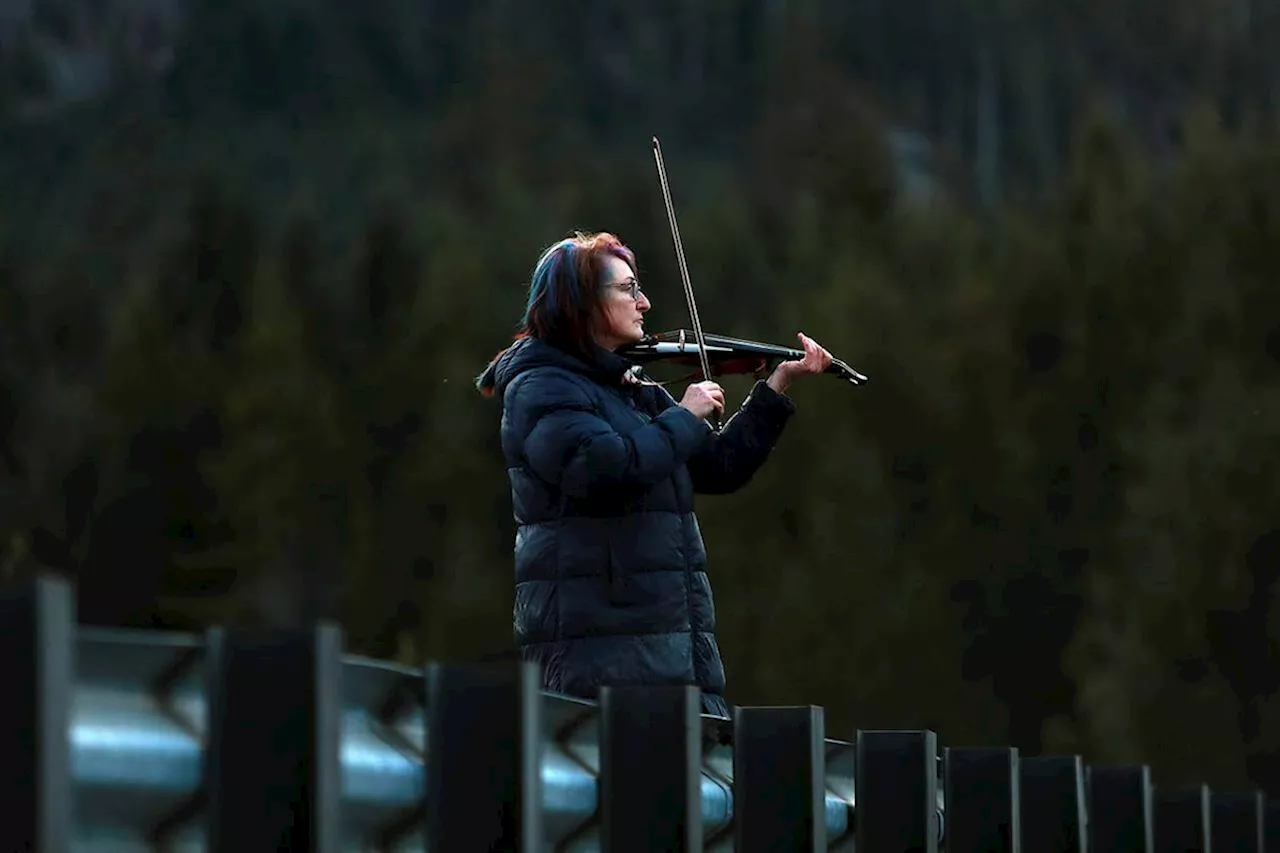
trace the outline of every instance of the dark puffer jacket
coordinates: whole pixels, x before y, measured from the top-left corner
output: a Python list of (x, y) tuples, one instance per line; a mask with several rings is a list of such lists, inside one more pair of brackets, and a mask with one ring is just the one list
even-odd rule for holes
[(539, 340), (524, 339), (500, 356), (482, 375), (479, 383), (502, 398), (501, 442), (508, 469), (516, 523), (514, 628), (522, 657), (542, 665), (546, 690), (594, 699), (601, 684), (696, 683), (704, 693), (704, 711), (726, 715), (724, 670), (714, 636), (715, 616), (703, 542), (694, 512), (694, 493), (728, 494), (744, 486), (766, 459), (794, 410), (794, 402), (760, 382), (718, 435), (658, 386), (625, 382), (631, 363), (601, 348), (594, 365)]

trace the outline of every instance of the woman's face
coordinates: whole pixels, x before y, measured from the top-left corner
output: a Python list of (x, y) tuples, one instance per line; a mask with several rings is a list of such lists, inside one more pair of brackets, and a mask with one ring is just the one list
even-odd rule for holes
[(639, 342), (644, 337), (643, 316), (651, 306), (627, 263), (620, 258), (609, 256), (602, 277), (601, 312), (595, 334), (597, 344), (611, 351), (628, 344)]

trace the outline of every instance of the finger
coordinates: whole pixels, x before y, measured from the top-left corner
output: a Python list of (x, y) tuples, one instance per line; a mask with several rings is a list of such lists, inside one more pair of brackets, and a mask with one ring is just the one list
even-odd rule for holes
[(813, 351), (812, 348), (812, 343), (810, 339), (802, 333), (799, 334), (799, 340), (804, 356), (799, 360), (804, 361), (811, 357)]
[(712, 400), (717, 402), (721, 405), (723, 405), (724, 399), (723, 391), (716, 390), (709, 393), (709, 396)]
[(806, 339), (805, 345), (806, 351), (805, 362), (807, 367), (811, 370), (817, 369), (821, 363), (822, 355), (822, 349), (811, 339)]
[(806, 353), (801, 362), (801, 368), (804, 372), (817, 374), (824, 372), (830, 363), (830, 354), (813, 339), (801, 332), (797, 335)]
[(812, 366), (817, 372), (822, 372), (831, 363), (832, 357), (829, 351), (812, 339), (808, 339), (808, 343), (813, 347), (808, 353), (813, 357), (814, 362)]

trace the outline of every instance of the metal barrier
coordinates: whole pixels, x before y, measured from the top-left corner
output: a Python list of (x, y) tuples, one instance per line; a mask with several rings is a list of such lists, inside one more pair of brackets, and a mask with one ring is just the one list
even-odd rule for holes
[(521, 851), (736, 851), (740, 853), (843, 850), (865, 853), (1015, 851), (1274, 851), (1280, 815), (1268, 816), (1260, 794), (1154, 790), (1146, 767), (1087, 767), (1078, 756), (1020, 758), (1016, 749), (945, 749), (940, 757), (931, 731), (858, 731), (852, 741), (826, 739), (821, 707), (736, 708), (733, 721), (703, 717), (695, 688), (613, 688), (595, 704), (542, 693), (531, 666), (429, 666), (425, 672), (342, 654), (341, 634), (330, 625), (291, 635), (212, 630), (203, 637), (76, 628), (69, 586), (45, 577), (24, 589), (0, 596), (0, 682), (11, 686), (0, 707), (0, 797), (8, 806), (0, 825), (0, 851), (228, 851)]

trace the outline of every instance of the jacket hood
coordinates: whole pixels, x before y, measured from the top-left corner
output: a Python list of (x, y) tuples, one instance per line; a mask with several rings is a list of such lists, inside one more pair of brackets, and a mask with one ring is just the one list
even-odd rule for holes
[(595, 350), (590, 361), (538, 339), (522, 338), (498, 354), (476, 380), (476, 387), (484, 395), (502, 397), (510, 383), (518, 376), (534, 368), (552, 366), (576, 372), (603, 384), (620, 384), (625, 374), (634, 367), (633, 363), (617, 354), (601, 348)]

